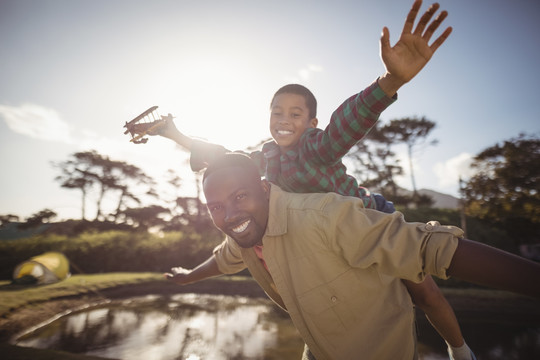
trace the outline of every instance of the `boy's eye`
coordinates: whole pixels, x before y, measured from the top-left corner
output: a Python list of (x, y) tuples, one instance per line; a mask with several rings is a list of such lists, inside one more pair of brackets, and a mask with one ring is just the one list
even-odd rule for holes
[(212, 213), (216, 212), (222, 209), (222, 206), (220, 205), (213, 205), (209, 207), (209, 211)]
[(238, 194), (236, 197), (237, 200), (241, 200), (245, 198), (246, 198), (247, 195), (245, 194)]

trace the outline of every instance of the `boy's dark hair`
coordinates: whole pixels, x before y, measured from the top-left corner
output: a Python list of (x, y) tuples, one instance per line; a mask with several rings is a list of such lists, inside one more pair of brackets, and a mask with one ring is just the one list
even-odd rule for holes
[(277, 90), (272, 99), (271, 103), (271, 107), (276, 96), (282, 94), (294, 94), (298, 95), (303, 96), (306, 102), (309, 112), (309, 118), (311, 119), (317, 117), (317, 101), (315, 97), (312, 92), (303, 85), (295, 84), (289, 84), (284, 86)]
[(244, 154), (231, 152), (232, 153), (227, 153), (215, 159), (209, 164), (204, 173), (202, 181), (204, 182), (207, 177), (213, 173), (219, 170), (231, 167), (239, 167), (245, 169), (249, 176), (260, 179), (261, 177), (257, 166), (254, 161), (251, 160), (251, 158)]

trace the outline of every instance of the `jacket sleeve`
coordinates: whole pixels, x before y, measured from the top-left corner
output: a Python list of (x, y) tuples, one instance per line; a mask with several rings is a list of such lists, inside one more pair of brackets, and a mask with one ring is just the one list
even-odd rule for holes
[[(191, 147), (190, 166), (193, 172), (198, 172), (203, 170), (215, 159), (231, 151), (223, 146), (196, 139), (193, 139)], [(249, 156), (256, 164), (261, 175), (263, 177), (266, 164), (264, 157), (260, 151), (254, 151), (250, 153), (244, 151), (236, 150), (233, 152), (243, 154)]]
[(420, 223), (407, 223), (400, 212), (388, 214), (373, 210), (363, 208), (360, 201), (354, 202), (346, 201), (340, 206), (329, 210), (334, 214), (331, 218), (326, 237), (332, 250), (341, 253), (345, 259), (351, 266), (361, 268), (373, 267), (381, 273), (403, 279), (419, 282), (423, 281), (426, 274), (431, 274), (443, 279), (448, 279), (446, 272), (450, 264), (458, 244), (458, 239), (463, 237), (463, 230), (453, 226), (442, 226), (438, 222)]
[(198, 172), (206, 168), (210, 162), (214, 159), (230, 151), (224, 147), (220, 145), (209, 143), (201, 140), (193, 139), (192, 144), (190, 149), (191, 153), (190, 160), (190, 165), (193, 172)]
[(325, 164), (332, 164), (339, 160), (360, 140), (368, 133), (378, 120), (382, 112), (395, 101), (397, 97), (389, 98), (379, 86), (377, 80), (369, 86), (361, 92), (352, 96), (343, 102), (333, 113), (327, 127), (322, 131), (312, 131), (308, 130), (301, 141), (301, 150), (307, 157)]
[(213, 250), (213, 255), (217, 263), (219, 269), (222, 273), (227, 274), (233, 274), (239, 272), (243, 270), (247, 267), (243, 260), (240, 247), (236, 244), (234, 240), (227, 236), (225, 240)]

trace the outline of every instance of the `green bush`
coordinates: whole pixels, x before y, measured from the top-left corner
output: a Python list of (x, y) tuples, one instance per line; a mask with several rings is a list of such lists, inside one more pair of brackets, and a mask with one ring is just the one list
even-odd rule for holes
[(72, 273), (93, 273), (130, 271), (137, 272), (160, 272), (169, 270), (172, 266), (180, 266), (192, 268), (210, 256), (212, 249), (223, 240), (217, 232), (210, 232), (204, 236), (194, 233), (173, 232), (161, 234), (153, 234), (145, 232), (107, 231), (105, 232), (88, 232), (73, 236), (51, 234), (39, 235), (17, 240), (0, 242), (0, 279), (10, 279), (15, 266), (21, 262), (47, 251), (58, 251), (63, 253), (70, 261)]

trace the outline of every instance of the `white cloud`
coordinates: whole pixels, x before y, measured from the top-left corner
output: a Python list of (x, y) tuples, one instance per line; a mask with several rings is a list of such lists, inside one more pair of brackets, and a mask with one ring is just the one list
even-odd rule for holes
[(24, 104), (18, 107), (0, 105), (0, 115), (5, 121), (9, 128), (13, 131), (17, 133), (37, 139), (49, 141), (54, 141), (68, 143), (72, 143), (69, 126), (60, 116), (55, 110), (32, 104)]
[(456, 186), (458, 183), (460, 176), (464, 181), (474, 174), (474, 170), (470, 168), (472, 161), (473, 155), (466, 153), (462, 153), (444, 162), (439, 162), (434, 165), (433, 170), (438, 179), (439, 186), (443, 187)]
[(322, 72), (323, 69), (322, 66), (310, 64), (305, 68), (303, 68), (299, 70), (299, 75), (302, 80), (307, 80), (311, 77), (313, 73), (318, 72)]
[(323, 67), (319, 65), (312, 64), (308, 64), (307, 66), (302, 68), (298, 70), (297, 75), (298, 76), (289, 77), (285, 77), (284, 81), (287, 83), (298, 83), (307, 81), (312, 77), (314, 73), (319, 73), (323, 71)]

